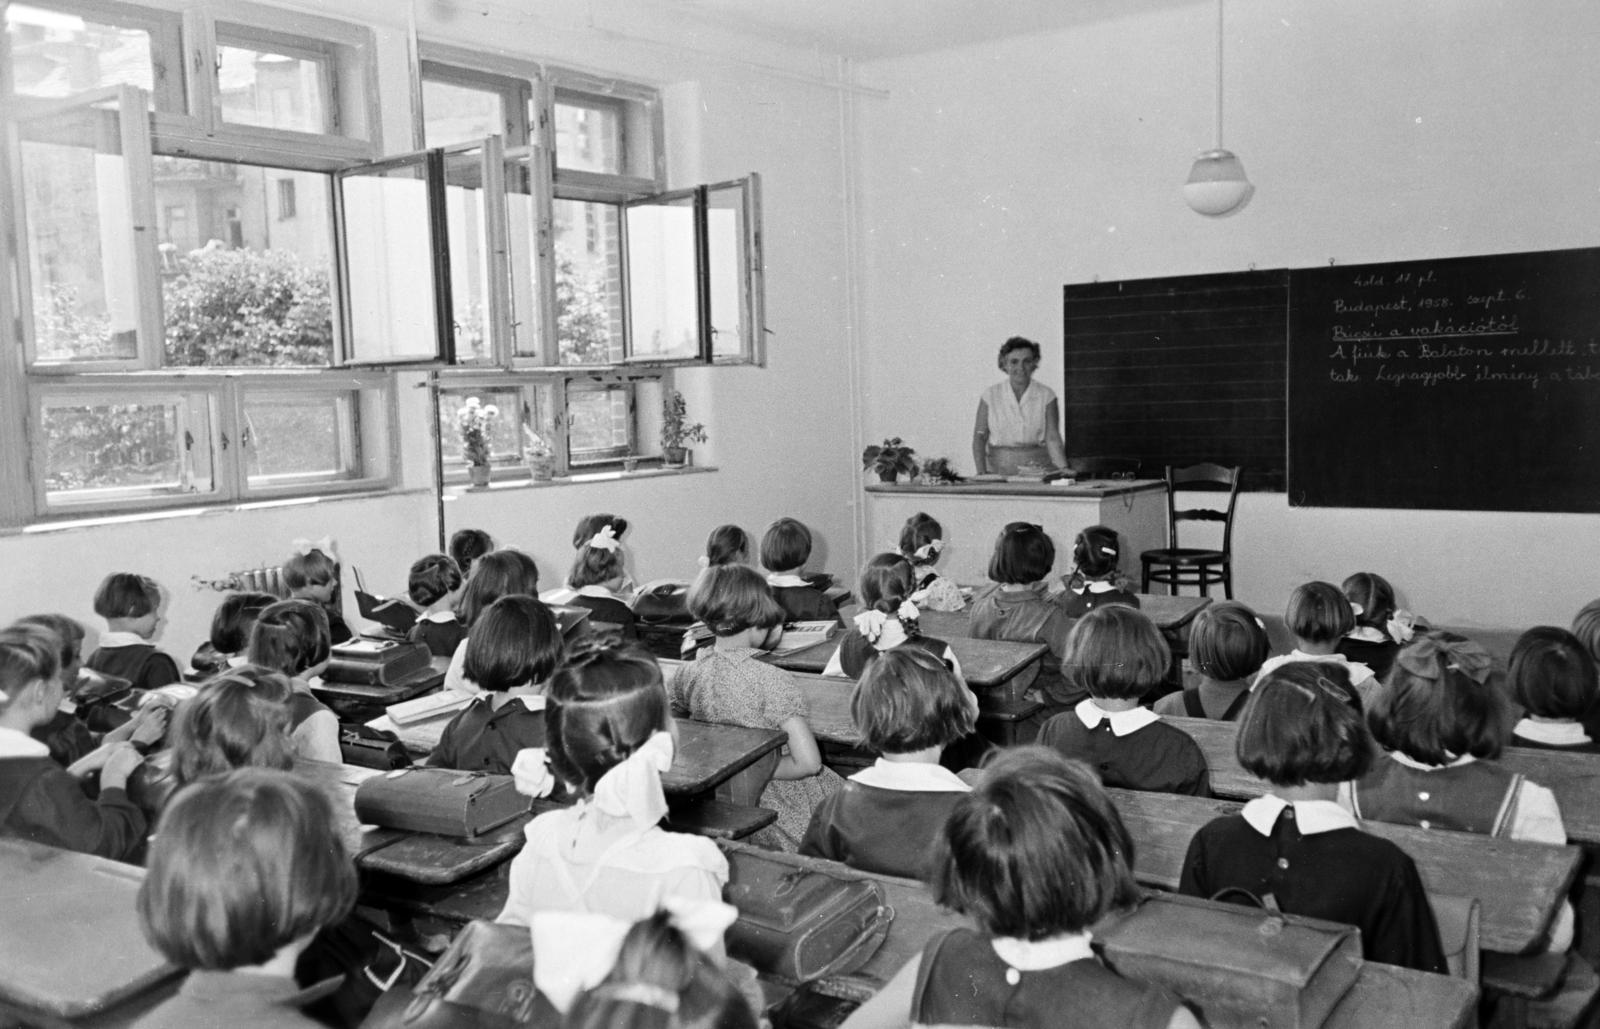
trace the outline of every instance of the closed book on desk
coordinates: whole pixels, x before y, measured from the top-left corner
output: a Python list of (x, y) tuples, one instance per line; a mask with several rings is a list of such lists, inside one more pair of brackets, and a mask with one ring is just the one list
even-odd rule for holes
[(514, 819), (530, 810), (530, 799), (516, 792), (512, 777), (429, 767), (412, 767), (369, 778), (358, 785), (353, 806), (360, 823), (455, 837), (476, 837)]
[(74, 1018), (102, 1011), (158, 985), (182, 972), (152, 949), (142, 935), (135, 901), (144, 870), (101, 858), (18, 840), (0, 840), (0, 993), (0, 999), (17, 1006), (61, 1018)]
[(426, 644), (388, 640), (358, 639), (332, 648), (328, 665), (322, 676), (325, 682), (364, 685), (394, 686), (418, 670), (430, 667), (431, 652)]

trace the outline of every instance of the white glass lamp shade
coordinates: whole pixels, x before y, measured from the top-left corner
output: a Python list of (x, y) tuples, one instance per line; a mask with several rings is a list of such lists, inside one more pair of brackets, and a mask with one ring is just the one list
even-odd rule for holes
[(1229, 150), (1219, 148), (1202, 152), (1195, 161), (1183, 190), (1184, 199), (1193, 210), (1203, 215), (1218, 216), (1232, 212), (1242, 206), (1253, 193), (1254, 188), (1247, 178), (1241, 160)]

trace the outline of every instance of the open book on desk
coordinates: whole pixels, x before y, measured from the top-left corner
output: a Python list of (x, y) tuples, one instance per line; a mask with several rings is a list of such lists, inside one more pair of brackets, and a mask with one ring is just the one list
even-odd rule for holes
[(355, 593), (359, 614), (365, 619), (382, 624), (402, 637), (412, 628), (418, 618), (418, 609), (407, 600), (399, 598), (380, 598), (367, 591), (359, 569), (351, 566), (357, 584)]
[(786, 623), (779, 642), (772, 652), (776, 654), (792, 653), (821, 643), (829, 639), (839, 624), (834, 620), (817, 620)]

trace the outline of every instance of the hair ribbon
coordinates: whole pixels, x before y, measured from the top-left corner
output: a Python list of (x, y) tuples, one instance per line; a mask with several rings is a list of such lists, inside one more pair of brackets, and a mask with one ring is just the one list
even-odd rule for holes
[(913, 552), (913, 559), (919, 562), (927, 562), (941, 553), (944, 546), (943, 539), (933, 539), (918, 547)]
[(671, 767), (675, 749), (674, 740), (669, 732), (657, 730), (627, 758), (602, 775), (594, 787), (593, 804), (603, 813), (617, 817), (627, 817), (643, 825), (654, 825), (668, 812), (660, 776)]
[(1485, 649), (1471, 640), (1454, 640), (1442, 638), (1438, 633), (1427, 633), (1418, 637), (1400, 651), (1396, 658), (1396, 664), (1407, 672), (1419, 678), (1431, 681), (1442, 681), (1444, 671), (1455, 671), (1480, 684), (1487, 683), (1492, 669), (1492, 659)]
[(615, 552), (621, 546), (613, 526), (607, 524), (595, 532), (586, 545), (591, 548)]
[(708, 555), (702, 554), (697, 559), (698, 567), (702, 570), (708, 569), (710, 566), (710, 559)]
[(335, 543), (331, 536), (325, 536), (318, 540), (299, 538), (293, 540), (291, 546), (294, 553), (303, 557), (319, 551), (337, 563), (339, 558), (336, 552)]
[(548, 796), (553, 792), (556, 780), (548, 765), (548, 753), (546, 748), (526, 748), (519, 750), (511, 766), (515, 791), (536, 799)]
[(1397, 609), (1392, 617), (1387, 621), (1385, 630), (1391, 639), (1396, 643), (1404, 645), (1410, 642), (1416, 633), (1415, 617), (1408, 611)]

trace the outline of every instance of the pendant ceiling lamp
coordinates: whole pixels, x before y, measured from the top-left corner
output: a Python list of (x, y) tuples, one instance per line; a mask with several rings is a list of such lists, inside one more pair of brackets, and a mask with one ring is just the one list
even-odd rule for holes
[(1223, 147), (1223, 0), (1218, 0), (1216, 111), (1216, 146), (1198, 154), (1183, 190), (1184, 199), (1193, 210), (1205, 216), (1222, 216), (1241, 209), (1255, 190), (1247, 178), (1242, 163), (1236, 155)]

